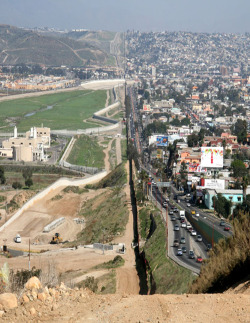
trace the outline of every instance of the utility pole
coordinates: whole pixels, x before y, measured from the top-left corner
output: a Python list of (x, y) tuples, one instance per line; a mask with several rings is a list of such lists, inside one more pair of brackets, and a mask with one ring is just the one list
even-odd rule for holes
[(29, 272), (30, 270), (30, 237), (29, 239)]

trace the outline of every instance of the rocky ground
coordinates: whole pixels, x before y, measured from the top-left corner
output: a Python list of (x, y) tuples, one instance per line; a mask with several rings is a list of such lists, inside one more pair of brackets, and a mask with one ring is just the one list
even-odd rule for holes
[(72, 289), (68, 288), (63, 284), (54, 288), (43, 287), (36, 277), (30, 279), (22, 292), (18, 298), (15, 294), (2, 294), (0, 297), (0, 313), (1, 321), (8, 322), (88, 322), (167, 322), (250, 322), (250, 291), (248, 287), (242, 294), (232, 292), (221, 294), (208, 294), (192, 295), (188, 294), (180, 295), (158, 295), (146, 296), (122, 294), (108, 295), (102, 296), (96, 295), (87, 289)]

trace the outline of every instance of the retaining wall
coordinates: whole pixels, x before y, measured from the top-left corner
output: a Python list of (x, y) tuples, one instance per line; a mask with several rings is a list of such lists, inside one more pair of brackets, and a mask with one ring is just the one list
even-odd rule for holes
[(39, 193), (33, 197), (28, 201), (4, 224), (0, 227), (0, 232), (4, 230), (9, 224), (16, 220), (19, 216), (36, 202), (55, 190), (56, 189), (60, 187), (69, 186), (80, 186), (88, 184), (99, 181), (107, 175), (107, 171), (102, 171), (104, 172), (99, 173), (88, 178), (82, 179), (77, 179), (75, 180), (67, 178), (62, 178), (57, 181)]

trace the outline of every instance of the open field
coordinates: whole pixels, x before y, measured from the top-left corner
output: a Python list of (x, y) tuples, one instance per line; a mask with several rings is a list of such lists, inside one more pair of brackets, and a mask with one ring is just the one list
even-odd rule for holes
[(74, 145), (67, 160), (67, 162), (71, 163), (71, 164), (91, 167), (104, 168), (104, 159), (105, 153), (104, 155), (103, 149), (98, 143), (97, 139), (84, 135), (80, 135), (82, 136), (79, 136)]
[[(40, 190), (45, 188), (53, 183), (60, 178), (61, 178), (62, 174), (33, 174), (32, 177), (33, 184), (30, 189), (33, 190)], [(11, 186), (13, 182), (20, 182), (25, 188), (25, 183), (24, 185), (25, 180), (20, 172), (5, 172), (6, 182), (6, 184)]]
[(12, 131), (14, 125), (17, 125), (19, 133), (20, 132), (28, 131), (31, 126), (41, 126), (41, 124), (52, 129), (83, 129), (96, 126), (94, 124), (83, 122), (86, 119), (92, 117), (93, 113), (101, 109), (105, 106), (106, 96), (106, 91), (78, 90), (40, 96), (0, 102), (0, 125), (1, 131), (6, 132)]

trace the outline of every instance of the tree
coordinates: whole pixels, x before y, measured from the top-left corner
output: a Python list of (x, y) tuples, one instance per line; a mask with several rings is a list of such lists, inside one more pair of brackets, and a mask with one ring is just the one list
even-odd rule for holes
[(21, 189), (22, 188), (22, 184), (20, 182), (16, 181), (12, 183), (12, 187), (15, 189)]
[(4, 169), (1, 165), (0, 167), (0, 178), (1, 184), (5, 184), (6, 180), (4, 173)]
[(226, 199), (221, 193), (218, 193), (216, 197), (215, 195), (213, 198), (214, 208), (217, 213), (218, 213), (219, 217), (220, 215), (226, 218), (231, 214), (232, 201)]
[(31, 178), (29, 178), (25, 180), (25, 184), (29, 189), (33, 184), (33, 182)]
[(171, 122), (172, 125), (177, 127), (181, 126), (181, 123), (179, 119), (176, 118), (172, 120), (174, 121)]
[(237, 119), (236, 123), (231, 127), (233, 134), (237, 136), (237, 139), (239, 143), (244, 143), (246, 142), (247, 132), (247, 124), (246, 120)]
[(245, 165), (243, 161), (241, 160), (235, 159), (237, 160), (234, 160), (231, 164), (231, 169), (233, 172), (233, 176), (236, 178), (241, 178), (246, 175), (247, 175), (247, 171), (248, 172)]
[(249, 177), (247, 176), (243, 176), (242, 181), (243, 197), (243, 201), (246, 200), (246, 190), (248, 186), (249, 182)]
[(25, 167), (22, 172), (22, 174), (25, 180), (27, 180), (27, 179), (32, 177), (33, 173), (31, 168), (27, 167)]
[(187, 126), (190, 125), (190, 119), (186, 117), (187, 118), (182, 119), (181, 121), (181, 125)]
[(193, 132), (192, 134), (187, 137), (187, 142), (189, 147), (193, 147), (197, 146), (199, 142), (199, 138), (198, 134), (197, 134)]

